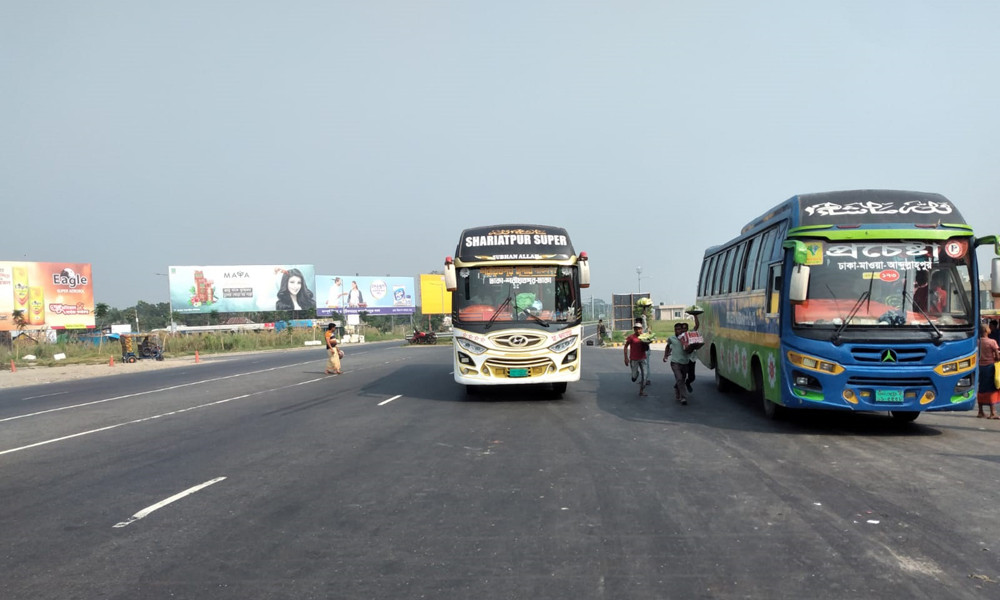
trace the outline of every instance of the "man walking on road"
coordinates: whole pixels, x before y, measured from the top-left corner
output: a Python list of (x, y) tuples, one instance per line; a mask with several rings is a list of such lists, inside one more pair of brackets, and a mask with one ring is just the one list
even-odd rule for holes
[(686, 352), (679, 337), (685, 332), (685, 324), (677, 323), (674, 327), (675, 334), (668, 339), (663, 362), (670, 361), (670, 366), (675, 378), (675, 397), (683, 405), (688, 404), (689, 384), (687, 380), (689, 367), (692, 362), (690, 354)]
[(633, 329), (633, 333), (626, 338), (624, 346), (624, 357), (625, 365), (630, 367), (631, 371), (631, 377), (633, 382), (638, 380), (640, 388), (639, 391), (639, 396), (647, 396), (645, 389), (651, 382), (649, 378), (648, 344), (639, 339), (643, 331), (643, 326), (641, 322), (636, 322)]

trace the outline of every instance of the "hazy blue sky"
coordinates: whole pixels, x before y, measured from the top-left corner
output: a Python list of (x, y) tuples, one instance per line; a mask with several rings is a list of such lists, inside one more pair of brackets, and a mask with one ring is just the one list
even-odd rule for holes
[(443, 1), (257, 2), (3, 1), (0, 8), (0, 195), (3, 219), (0, 260), (91, 262), (97, 301), (120, 307), (167, 300), (167, 265), (312, 263), (317, 273), (410, 276), (441, 268), (464, 227), (518, 221), (566, 226), (577, 248), (590, 254), (595, 297), (637, 290), (636, 266), (643, 267), (641, 286), (659, 302), (691, 303), (703, 249), (731, 238), (750, 219), (793, 194), (855, 188), (893, 188), (943, 193), (954, 201), (978, 233), (1000, 233), (1000, 1), (878, 1)]

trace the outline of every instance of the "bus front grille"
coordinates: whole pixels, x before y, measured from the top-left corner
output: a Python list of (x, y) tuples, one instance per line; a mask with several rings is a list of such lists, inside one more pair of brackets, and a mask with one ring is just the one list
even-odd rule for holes
[(891, 351), (893, 359), (892, 363), (901, 363), (920, 362), (926, 357), (926, 350), (922, 348), (898, 348), (876, 347), (863, 347), (859, 346), (852, 348), (852, 355), (855, 360), (859, 362), (873, 362), (882, 363), (887, 362), (886, 357), (887, 351)]
[(872, 376), (852, 376), (847, 381), (847, 385), (860, 387), (867, 386), (894, 387), (904, 388), (925, 387), (932, 387), (933, 383), (930, 378), (922, 377), (896, 378)]
[(497, 346), (506, 349), (526, 350), (542, 346), (547, 341), (547, 337), (535, 334), (515, 333), (516, 334), (506, 333), (494, 336), (489, 339)]

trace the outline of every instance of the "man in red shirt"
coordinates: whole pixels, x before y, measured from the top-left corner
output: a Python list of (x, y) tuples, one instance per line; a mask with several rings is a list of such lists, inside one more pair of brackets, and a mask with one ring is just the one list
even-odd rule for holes
[(639, 381), (639, 396), (647, 396), (645, 389), (650, 384), (649, 375), (648, 345), (639, 338), (643, 331), (643, 326), (641, 322), (636, 322), (633, 329), (633, 333), (626, 338), (624, 345), (624, 357), (625, 365), (630, 367), (631, 371), (631, 377), (633, 382)]

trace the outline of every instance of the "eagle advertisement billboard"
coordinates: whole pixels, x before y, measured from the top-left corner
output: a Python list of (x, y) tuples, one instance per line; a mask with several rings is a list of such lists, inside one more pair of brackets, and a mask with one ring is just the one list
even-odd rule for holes
[(46, 262), (0, 262), (0, 330), (7, 331), (53, 329), (87, 329), (95, 327), (95, 306), (90, 263)]

